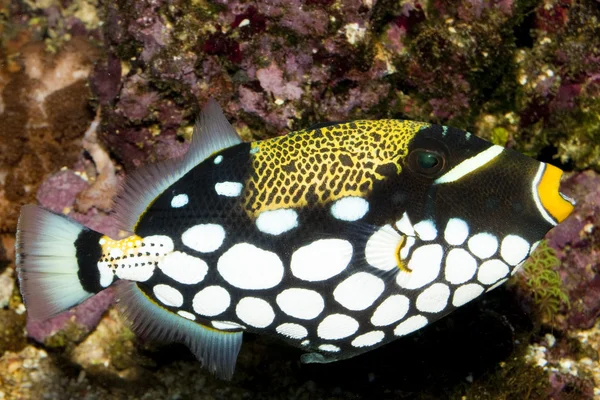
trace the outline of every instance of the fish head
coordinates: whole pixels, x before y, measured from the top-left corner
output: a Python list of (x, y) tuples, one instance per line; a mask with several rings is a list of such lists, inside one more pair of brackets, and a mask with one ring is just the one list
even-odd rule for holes
[[(458, 284), (464, 283), (461, 275), (489, 288), (516, 271), (550, 229), (565, 219), (573, 210), (574, 202), (558, 190), (563, 172), (558, 168), (489, 142), (458, 129), (432, 125), (420, 130), (410, 140), (396, 188), (403, 193), (396, 196), (396, 225), (401, 233), (411, 238), (412, 252), (404, 248), (403, 261), (409, 274), (422, 263), (437, 264), (445, 271), (446, 281)], [(429, 245), (429, 256), (415, 257), (416, 249)], [(464, 271), (474, 265), (473, 275)], [(444, 274), (439, 274), (439, 279), (444, 279)], [(495, 268), (490, 274), (486, 271)]]

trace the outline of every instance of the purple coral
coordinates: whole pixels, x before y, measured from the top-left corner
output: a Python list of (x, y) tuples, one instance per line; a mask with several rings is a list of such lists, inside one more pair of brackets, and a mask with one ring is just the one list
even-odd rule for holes
[(557, 255), (562, 261), (560, 273), (564, 286), (573, 302), (571, 309), (568, 311), (565, 329), (571, 328), (588, 329), (592, 327), (600, 315), (600, 175), (589, 171), (573, 175), (563, 185), (565, 192), (576, 199), (578, 203), (573, 214), (548, 234), (549, 245), (557, 251)]
[(41, 343), (45, 343), (50, 338), (58, 333), (62, 332), (70, 326), (78, 332), (71, 340), (81, 340), (85, 334), (89, 333), (97, 326), (105, 311), (113, 304), (114, 298), (113, 290), (109, 288), (95, 295), (81, 304), (70, 310), (62, 313), (47, 320), (33, 320), (28, 318), (26, 326), (28, 336)]

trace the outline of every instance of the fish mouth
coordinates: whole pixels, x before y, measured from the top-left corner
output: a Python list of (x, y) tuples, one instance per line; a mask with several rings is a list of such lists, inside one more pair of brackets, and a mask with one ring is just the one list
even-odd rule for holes
[(559, 191), (559, 187), (563, 171), (553, 165), (542, 163), (534, 180), (533, 185), (533, 192), (538, 208), (545, 219), (553, 225), (560, 223), (572, 212), (575, 204), (574, 200)]

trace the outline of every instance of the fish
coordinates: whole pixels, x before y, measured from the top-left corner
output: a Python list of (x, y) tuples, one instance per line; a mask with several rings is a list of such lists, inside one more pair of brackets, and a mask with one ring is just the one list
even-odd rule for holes
[(71, 219), (35, 205), (23, 205), (17, 227), (16, 258), (20, 289), (30, 319), (46, 319), (69, 309), (111, 286), (115, 286), (120, 308), (136, 333), (146, 337), (184, 343), (207, 369), (226, 380), (233, 376), (244, 332), (274, 336), (303, 350), (302, 363), (327, 363), (360, 355), (422, 328), (507, 281), (517, 271), (547, 232), (571, 214), (575, 202), (558, 190), (563, 170), (487, 141), (463, 130), (429, 123), (391, 119), (328, 123), (265, 140), (244, 143), (213, 99), (202, 108), (186, 156), (144, 166), (129, 173), (115, 202), (114, 219), (126, 237), (111, 237), (85, 227)]

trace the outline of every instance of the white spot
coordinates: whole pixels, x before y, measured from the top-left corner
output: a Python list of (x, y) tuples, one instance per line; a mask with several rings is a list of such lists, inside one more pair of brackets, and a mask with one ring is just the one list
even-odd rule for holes
[(253, 245), (246, 243), (241, 243), (233, 246), (220, 257), (217, 263), (217, 269), (223, 278), (230, 284), (238, 288), (255, 290), (272, 288), (281, 282), (284, 272), (283, 264), (276, 254), (259, 248)]
[(493, 285), (489, 287), (486, 291), (487, 292), (488, 292), (495, 289), (503, 284), (508, 281), (508, 277), (497, 282)]
[(319, 348), (320, 350), (328, 352), (339, 352), (341, 349), (337, 346), (330, 344), (323, 344), (319, 346)]
[(115, 258), (119, 258), (123, 256), (123, 253), (121, 249), (119, 248), (114, 248), (110, 250), (109, 255), (110, 257)]
[(447, 255), (445, 263), (445, 279), (452, 284), (460, 284), (466, 282), (474, 276), (477, 269), (477, 262), (466, 250), (459, 248), (454, 248)]
[(277, 209), (279, 210), (265, 211), (260, 214), (256, 220), (256, 226), (261, 232), (273, 235), (279, 235), (292, 229), (298, 226), (298, 215), (296, 211), (291, 209)]
[(358, 311), (366, 309), (374, 303), (384, 291), (385, 287), (383, 280), (368, 273), (364, 272), (358, 272), (347, 278), (339, 284), (333, 292), (333, 295), (336, 301), (349, 310)]
[(303, 340), (301, 343), (301, 345), (306, 347), (307, 346), (310, 344), (310, 340), (306, 339), (307, 340)]
[(508, 235), (503, 239), (500, 252), (502, 257), (509, 265), (514, 266), (525, 259), (529, 253), (530, 246), (528, 242), (519, 236), (515, 235)]
[(236, 308), (236, 314), (242, 321), (251, 326), (258, 328), (264, 328), (270, 325), (273, 321), (275, 317), (275, 314), (272, 307), (264, 300), (253, 297), (245, 297), (240, 300)]
[(531, 255), (539, 245), (541, 242), (541, 240), (539, 240), (535, 242), (531, 245), (530, 252)]
[(221, 330), (238, 330), (242, 329), (242, 330), (246, 329), (246, 327), (237, 323), (229, 321), (212, 321), (211, 323), (214, 328)]
[(353, 347), (363, 347), (372, 346), (380, 342), (384, 339), (385, 335), (383, 331), (372, 331), (367, 333), (366, 333), (356, 337), (351, 343)]
[(467, 223), (464, 220), (456, 218), (451, 218), (448, 222), (445, 229), (444, 233), (444, 237), (447, 243), (451, 245), (456, 246), (462, 245), (468, 236), (469, 232), (469, 228)]
[(453, 296), (452, 303), (455, 307), (459, 307), (469, 302), (474, 299), (480, 295), (484, 292), (484, 288), (478, 284), (470, 283), (471, 284), (462, 285), (456, 289)]
[(180, 283), (187, 284), (195, 284), (201, 282), (208, 272), (208, 265), (202, 259), (177, 251), (168, 254), (159, 261), (158, 266), (164, 274), (170, 277)]
[[(155, 266), (154, 262), (146, 262), (142, 266), (140, 262), (138, 267), (133, 266), (129, 267), (130, 263), (121, 268), (116, 268), (116, 274), (120, 279), (133, 281), (140, 282), (144, 282), (151, 278), (154, 272)], [(127, 259), (131, 262), (135, 259)]]
[(421, 315), (417, 315), (409, 318), (405, 321), (399, 324), (394, 330), (394, 334), (397, 336), (403, 336), (411, 333), (417, 330), (422, 328), (428, 324), (427, 318)]
[(414, 228), (406, 212), (405, 212), (402, 217), (401, 219), (396, 222), (396, 226), (399, 231), (408, 236), (415, 236), (415, 233)]
[(230, 296), (226, 289), (219, 286), (208, 286), (200, 291), (194, 296), (192, 304), (194, 311), (198, 314), (211, 317), (221, 314), (230, 306), (231, 300)]
[(371, 319), (371, 323), (375, 326), (388, 326), (404, 318), (408, 311), (410, 302), (407, 296), (401, 295), (392, 295), (382, 302), (375, 311)]
[(415, 243), (416, 241), (414, 237), (410, 236), (406, 237), (406, 242), (402, 248), (400, 252), (400, 258), (401, 260), (405, 260), (407, 259), (409, 254), (412, 247)]
[(215, 251), (222, 245), (226, 235), (224, 228), (220, 225), (216, 224), (199, 224), (187, 229), (182, 235), (181, 239), (184, 245), (198, 252), (207, 253)]
[(352, 335), (358, 330), (359, 324), (355, 319), (349, 316), (341, 314), (333, 314), (326, 317), (319, 325), (317, 329), (317, 333), (319, 337), (329, 340), (342, 339)]
[(331, 206), (331, 213), (336, 219), (346, 221), (356, 221), (362, 218), (369, 210), (369, 202), (360, 197), (349, 196), (338, 200)]
[[(145, 237), (141, 242), (136, 243), (136, 249), (132, 248), (128, 249), (127, 258), (118, 259), (113, 262), (117, 267), (115, 273), (120, 279), (142, 282), (146, 281), (152, 277), (155, 268), (159, 261), (167, 254), (173, 251), (173, 241), (167, 236), (159, 235)], [(139, 250), (143, 242), (144, 248)], [(142, 256), (137, 256), (140, 251)]]
[(293, 317), (306, 320), (314, 319), (324, 310), (324, 301), (322, 296), (315, 291), (301, 288), (291, 288), (283, 291), (276, 297), (276, 301), (281, 310)]
[(302, 339), (304, 338), (309, 334), (306, 328), (298, 324), (292, 323), (285, 323), (280, 325), (276, 328), (276, 332), (289, 338), (294, 339)]
[(215, 184), (215, 189), (216, 193), (222, 196), (231, 197), (236, 197), (240, 195), (243, 189), (243, 185), (238, 182), (231, 182), (227, 181), (225, 182), (219, 182)]
[(145, 246), (145, 250), (162, 255), (169, 253), (174, 250), (174, 245), (172, 239), (165, 235), (152, 235), (142, 239), (142, 242)]
[(176, 307), (180, 307), (183, 303), (183, 295), (176, 289), (170, 286), (163, 284), (159, 284), (153, 287), (153, 292), (156, 298), (162, 303), (168, 306)]
[(472, 254), (476, 256), (481, 259), (485, 259), (490, 257), (494, 255), (498, 248), (498, 242), (497, 238), (493, 235), (489, 233), (483, 232), (485, 233), (479, 233), (471, 237), (468, 242), (468, 247)]
[(492, 146), (476, 155), (463, 161), (459, 164), (443, 175), (435, 180), (435, 184), (440, 184), (453, 182), (458, 180), (472, 172), (482, 167), (494, 159), (504, 151), (503, 147), (496, 145), (492, 145)]
[(193, 314), (186, 311), (181, 310), (177, 312), (178, 314), (179, 315), (189, 320), (194, 321), (196, 320), (196, 316)]
[(541, 180), (546, 168), (546, 163), (540, 163), (540, 166), (532, 183), (531, 189), (533, 198), (537, 208), (540, 213), (545, 220), (553, 226), (557, 226), (557, 221), (553, 218), (543, 206), (539, 195), (538, 186)]
[(376, 231), (368, 240), (365, 249), (365, 256), (368, 263), (375, 268), (385, 271), (388, 271), (398, 267), (396, 259), (396, 253), (398, 246), (401, 242), (402, 238), (394, 228), (390, 225), (385, 225)]
[(437, 244), (419, 246), (413, 253), (408, 264), (409, 272), (405, 271), (400, 271), (397, 276), (396, 282), (400, 287), (408, 289), (417, 289), (423, 287), (437, 278), (440, 271), (440, 266), (443, 254), (443, 250), (441, 246)]
[(346, 269), (352, 257), (353, 251), (352, 245), (348, 241), (339, 239), (321, 239), (300, 248), (294, 252), (291, 258), (291, 270), (294, 276), (300, 279), (313, 282), (326, 280), (337, 275), (341, 272)]
[(424, 220), (414, 225), (414, 230), (420, 239), (426, 241), (434, 240), (437, 236), (437, 229), (433, 221), (429, 220)]
[(220, 164), (223, 160), (223, 156), (221, 155), (219, 155), (214, 158), (213, 163), (216, 165)]
[(114, 276), (113, 270), (108, 266), (109, 262), (107, 262), (102, 261), (97, 264), (100, 276), (100, 283), (102, 287), (108, 287), (113, 282)]
[(509, 272), (509, 268), (506, 264), (499, 260), (494, 259), (486, 261), (479, 267), (477, 278), (481, 283), (488, 285), (494, 284), (496, 282), (500, 279), (505, 277)]
[(172, 208), (180, 208), (188, 204), (189, 200), (187, 194), (178, 194), (172, 198), (171, 205)]
[(450, 294), (450, 290), (447, 285), (440, 283), (435, 283), (426, 289), (417, 297), (416, 304), (417, 309), (423, 312), (436, 313), (442, 311), (446, 308)]

